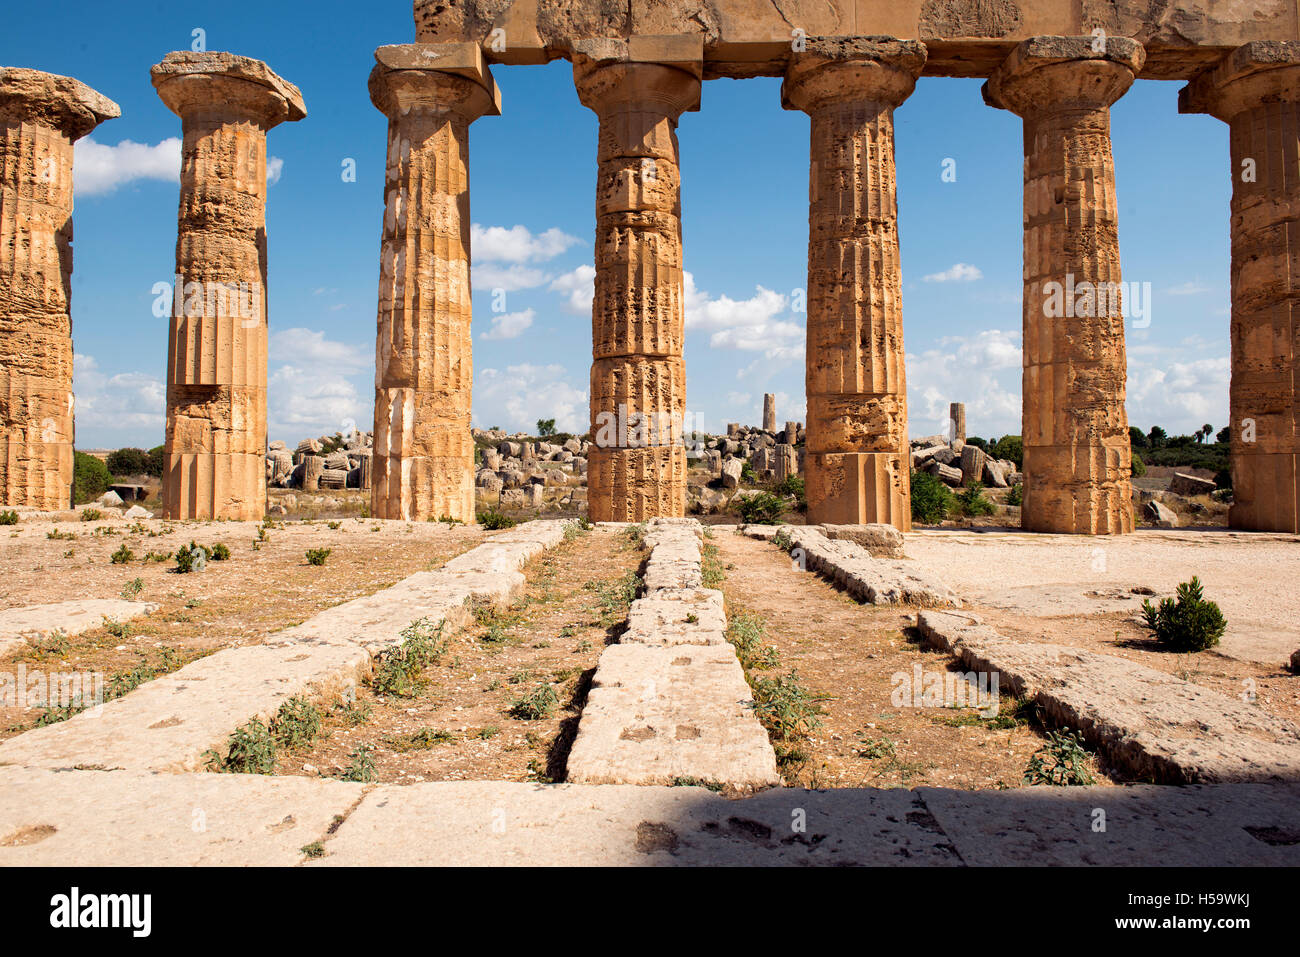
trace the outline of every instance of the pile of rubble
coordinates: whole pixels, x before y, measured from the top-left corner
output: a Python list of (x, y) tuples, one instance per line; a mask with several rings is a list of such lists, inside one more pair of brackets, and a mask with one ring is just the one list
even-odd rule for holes
[(1022, 483), (1023, 477), (1013, 461), (993, 458), (983, 449), (960, 438), (948, 439), (939, 434), (910, 440), (912, 468), (927, 472), (952, 487), (964, 487), (973, 480), (991, 488), (1009, 488)]
[(304, 439), (291, 453), (284, 441), (274, 441), (269, 444), (267, 455), (267, 482), (269, 486), (314, 491), (322, 489), (368, 489), (371, 484), (373, 433), (355, 431), (346, 437), (339, 436)]
[(563, 507), (586, 508), (586, 484), (588, 441), (572, 437), (553, 442), (521, 435), (509, 436), (499, 430), (473, 429), (472, 435), (479, 449), (475, 484), (480, 502), (510, 508), (543, 507), (547, 487), (560, 490), (552, 498), (552, 504)]

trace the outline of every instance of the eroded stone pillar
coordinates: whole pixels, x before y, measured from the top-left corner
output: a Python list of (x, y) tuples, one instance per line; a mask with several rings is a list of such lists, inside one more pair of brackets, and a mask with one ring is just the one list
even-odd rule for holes
[(765, 431), (775, 432), (776, 424), (775, 394), (764, 394), (763, 413), (763, 418), (762, 427)]
[(1300, 533), (1300, 403), (1296, 360), (1300, 347), (1300, 273), (1295, 254), (1300, 247), (1300, 43), (1272, 41), (1251, 43), (1236, 50), (1215, 69), (1201, 75), (1180, 92), (1179, 112), (1207, 112), (1229, 124), (1233, 192), (1231, 204), (1231, 368), (1230, 401), (1231, 463), (1234, 493), (1229, 524), (1244, 529)]
[(471, 434), (472, 363), (470, 250), (469, 125), (481, 115), (500, 113), (495, 88), (475, 44), (445, 47), (436, 62), (448, 69), (430, 70), (416, 45), (379, 48), (369, 83), (372, 101), (389, 119), (378, 314), (372, 492), (372, 511), (377, 518), (416, 520), (450, 518), (474, 522), (474, 446)]
[(164, 103), (182, 119), (183, 136), (174, 304), (170, 320), (167, 377), (167, 413), (163, 493), (164, 515), (174, 519), (260, 520), (264, 515), (266, 495), (267, 353), (266, 131), (282, 122), (303, 119), (305, 109), (300, 91), (257, 60), (222, 52), (174, 52), (151, 69), (153, 84)]
[(1022, 42), (984, 85), (985, 101), (1020, 115), (1024, 122), (1023, 462), (1024, 482), (1022, 525), (1026, 530), (1089, 534), (1132, 532), (1131, 454), (1125, 405), (1126, 365), (1119, 242), (1109, 108), (1131, 85), (1146, 59), (1142, 46), (1129, 38), (1038, 37)]
[(880, 522), (910, 531), (910, 480), (894, 151), (893, 110), (910, 95), (927, 56), (923, 43), (889, 40), (809, 41), (807, 51), (792, 58), (782, 90), (783, 107), (805, 111), (811, 118), (811, 140), (806, 371), (805, 475), (809, 523), (855, 524)]
[(680, 435), (685, 412), (684, 313), (677, 122), (681, 112), (698, 107), (701, 85), (698, 67), (579, 56), (574, 57), (575, 82), (581, 101), (599, 116), (595, 298), (593, 305), (593, 356), (590, 405), (593, 439), (588, 462), (588, 515), (594, 520), (638, 522), (653, 517), (685, 514), (686, 452)]
[(0, 504), (50, 510), (70, 507), (72, 496), (74, 428), (73, 361), (70, 309), (70, 285), (72, 268), (73, 144), (105, 120), (121, 115), (118, 105), (73, 78), (21, 68), (0, 68)]

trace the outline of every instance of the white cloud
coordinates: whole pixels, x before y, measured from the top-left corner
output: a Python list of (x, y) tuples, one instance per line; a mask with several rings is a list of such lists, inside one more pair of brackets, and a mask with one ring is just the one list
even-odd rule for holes
[(284, 363), (270, 372), (268, 384), (268, 425), (270, 438), (286, 440), (292, 446), (303, 438), (345, 432), (354, 427), (366, 431), (372, 427), (370, 403), (362, 400), (362, 392), (373, 379), (374, 359), (372, 348), (327, 339), (325, 332), (296, 327), (272, 333), (267, 350), (271, 361)]
[(149, 448), (163, 443), (165, 436), (166, 386), (162, 380), (138, 371), (106, 375), (101, 371), (95, 357), (77, 353), (74, 357), (74, 391), (76, 398), (75, 415), (79, 447), (115, 447), (128, 444)]
[[(179, 183), (182, 140), (176, 137), (169, 137), (152, 146), (125, 139), (115, 146), (100, 143), (89, 137), (77, 142), (74, 148), (74, 189), (78, 195), (95, 195), (111, 193), (119, 187), (137, 180), (151, 180)], [(281, 177), (283, 166), (282, 158), (270, 156), (267, 161), (268, 185), (274, 185)]]
[(550, 280), (550, 275), (541, 270), (517, 264), (504, 267), (491, 263), (481, 263), (476, 260), (471, 269), (472, 285), (479, 289), (514, 291), (542, 286)]
[(1187, 434), (1209, 421), (1217, 429), (1228, 421), (1228, 403), (1230, 372), (1229, 356), (1197, 357), (1182, 349), (1152, 350), (1150, 363), (1142, 356), (1129, 355), (1127, 395), (1127, 408), (1130, 422), (1146, 431), (1158, 424), (1171, 434)]
[(490, 340), (502, 340), (516, 338), (532, 325), (536, 313), (531, 307), (520, 312), (492, 315), (491, 320), (491, 329), (481, 334), (479, 339)]
[(475, 378), (473, 400), (473, 418), (476, 425), (484, 428), (498, 425), (510, 431), (524, 430), (533, 431), (538, 418), (555, 418), (558, 430), (581, 434), (587, 431), (589, 424), (587, 391), (573, 388), (567, 380), (567, 370), (559, 364), (535, 365), (526, 363), (507, 367), (504, 371), (491, 368), (477, 370)]
[(551, 259), (582, 241), (577, 238), (567, 234), (557, 228), (551, 228), (537, 235), (532, 234), (525, 226), (517, 225), (509, 229), (498, 226), (484, 228), (480, 223), (471, 225), (471, 240), (472, 256), (475, 261), (500, 261), (518, 263)]
[(986, 330), (972, 337), (945, 337), (938, 340), (937, 347), (906, 355), (910, 434), (915, 437), (947, 431), (950, 402), (965, 402), (969, 434), (987, 437), (1020, 432), (1021, 412), (1021, 334), (1017, 331)]
[(697, 287), (692, 273), (684, 272), (685, 320), (687, 329), (714, 330), (730, 330), (739, 327), (751, 327), (769, 325), (772, 319), (786, 309), (789, 301), (787, 296), (757, 285), (755, 295), (745, 300), (735, 300), (725, 295), (714, 298)]
[(1188, 281), (1177, 286), (1171, 287), (1166, 290), (1169, 295), (1180, 296), (1198, 295), (1211, 291), (1211, 287), (1198, 281)]
[(982, 272), (978, 267), (964, 263), (956, 263), (947, 270), (923, 276), (923, 282), (944, 282), (955, 281), (959, 282), (974, 281), (983, 278)]
[(309, 362), (327, 366), (337, 371), (355, 372), (374, 367), (373, 349), (351, 344), (328, 340), (325, 333), (300, 327), (273, 332), (269, 337), (268, 356), (273, 361), (284, 361), (299, 364)]
[(549, 285), (549, 289), (563, 294), (566, 301), (565, 309), (578, 315), (590, 316), (594, 297), (594, 280), (596, 273), (595, 267), (587, 263), (554, 279)]
[(796, 360), (801, 360), (804, 353), (805, 328), (792, 317), (780, 318), (790, 303), (789, 297), (759, 285), (755, 285), (755, 295), (741, 301), (727, 296), (712, 297), (696, 285), (693, 274), (687, 271), (684, 275), (685, 321), (687, 330), (710, 331), (709, 345), (713, 348), (764, 353), (763, 357), (738, 372), (738, 378), (748, 379), (758, 371), (771, 375)]

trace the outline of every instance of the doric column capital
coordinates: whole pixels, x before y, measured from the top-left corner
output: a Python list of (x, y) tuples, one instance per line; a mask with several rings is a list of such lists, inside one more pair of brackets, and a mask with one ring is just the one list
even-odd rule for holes
[(500, 93), (483, 58), (480, 47), (473, 43), (411, 44), (382, 46), (375, 51), (376, 65), (370, 74), (369, 87), (372, 103), (392, 120), (412, 112), (454, 113), (469, 122), (485, 115), (501, 115)]
[(1066, 109), (1107, 109), (1127, 91), (1145, 63), (1145, 49), (1140, 43), (1128, 37), (1058, 36), (1039, 36), (1023, 41), (993, 73), (983, 87), (984, 99), (989, 105), (1008, 110), (1024, 117)]
[(170, 109), (184, 120), (210, 114), (227, 115), (233, 120), (253, 120), (267, 130), (283, 122), (301, 120), (307, 115), (302, 95), (297, 87), (280, 77), (262, 61), (229, 53), (180, 51), (170, 53), (150, 70), (152, 82), (159, 96)]
[(627, 41), (615, 39), (582, 41), (575, 45), (573, 60), (574, 79), (580, 101), (599, 116), (630, 110), (651, 110), (676, 121), (682, 112), (698, 110), (700, 102), (703, 56), (702, 38), (698, 37), (639, 37)]
[(1179, 91), (1179, 113), (1206, 113), (1227, 122), (1246, 110), (1268, 103), (1300, 101), (1300, 43), (1292, 41), (1255, 41), (1237, 48), (1215, 67), (1199, 75)]
[(827, 39), (810, 38), (804, 51), (791, 58), (781, 90), (782, 107), (811, 113), (827, 105), (844, 102), (876, 102), (891, 108), (898, 106), (910, 95), (925, 64), (928, 52), (923, 42), (883, 38)]
[(37, 123), (62, 132), (73, 141), (86, 135), (105, 120), (119, 117), (121, 111), (116, 103), (74, 78), (25, 68), (0, 67), (0, 120)]

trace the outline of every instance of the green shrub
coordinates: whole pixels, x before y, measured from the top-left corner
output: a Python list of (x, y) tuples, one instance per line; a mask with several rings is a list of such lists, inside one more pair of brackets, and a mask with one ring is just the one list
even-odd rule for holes
[(393, 694), (400, 696), (410, 696), (418, 685), (421, 674), (426, 667), (439, 662), (447, 646), (447, 640), (442, 637), (443, 626), (425, 618), (411, 623), (401, 634), (402, 643), (379, 654), (371, 681), (372, 690), (377, 695)]
[(108, 455), (106, 461), (106, 466), (111, 475), (126, 477), (144, 474), (148, 474), (150, 454), (142, 449), (128, 447), (116, 450)]
[(740, 480), (751, 485), (757, 481), (757, 475), (753, 469), (751, 462), (745, 459), (742, 464)]
[(796, 474), (788, 476), (773, 487), (773, 493), (782, 497), (794, 497), (796, 501), (796, 507), (801, 511), (805, 511), (807, 507), (806, 488), (804, 477)]
[(1023, 470), (1023, 444), (1022, 437), (1018, 435), (1006, 435), (999, 439), (988, 451), (991, 456), (996, 459), (1006, 459), (1014, 462), (1018, 470)]
[(96, 499), (103, 495), (107, 490), (112, 478), (108, 468), (105, 463), (96, 457), (77, 450), (74, 454), (74, 504), (82, 504)]
[(1156, 607), (1148, 600), (1143, 601), (1143, 613), (1146, 625), (1159, 643), (1174, 651), (1183, 652), (1203, 651), (1218, 644), (1226, 629), (1226, 622), (1217, 603), (1203, 599), (1203, 586), (1195, 575), (1190, 581), (1177, 585), (1176, 598), (1163, 598)]
[(1131, 473), (1133, 477), (1140, 477), (1145, 475), (1147, 469), (1145, 463), (1140, 455), (1133, 451), (1131, 458), (1132, 460)]
[(273, 722), (273, 733), (277, 744), (289, 749), (297, 748), (308, 744), (319, 734), (321, 727), (321, 713), (307, 698), (300, 696), (294, 696), (282, 704)]
[(306, 551), (305, 556), (308, 563), (314, 566), (323, 566), (326, 562), (331, 552), (331, 548), (314, 548)]
[(100, 521), (104, 516), (101, 510), (93, 508), (86, 508), (81, 513), (80, 520), (83, 522)]
[(947, 517), (954, 503), (954, 497), (949, 489), (936, 477), (924, 471), (914, 470), (911, 473), (911, 507), (913, 520), (922, 524), (937, 524)]
[(12, 526), (18, 524), (19, 518), (17, 512), (13, 510), (8, 510), (4, 511), (0, 511), (0, 526)]
[(816, 702), (814, 695), (803, 686), (795, 670), (787, 675), (757, 678), (751, 682), (756, 716), (774, 739), (785, 741), (806, 737), (821, 725), (820, 715), (825, 712)]
[(971, 480), (966, 486), (964, 490), (956, 496), (957, 501), (962, 514), (968, 517), (974, 517), (992, 514), (996, 511), (995, 505), (984, 495), (982, 482)]
[(520, 720), (539, 720), (549, 717), (554, 711), (558, 703), (558, 696), (552, 685), (545, 683), (539, 683), (529, 692), (513, 702), (509, 710), (510, 716)]
[(740, 516), (743, 521), (748, 524), (776, 525), (788, 507), (786, 500), (770, 492), (760, 491), (749, 494), (738, 494), (732, 500), (729, 507)]
[(210, 557), (212, 561), (224, 561), (229, 559), (230, 555), (229, 548), (223, 543), (218, 543), (212, 547)]
[(1006, 504), (1013, 506), (1021, 506), (1023, 503), (1023, 483), (1017, 483), (1011, 487), (1006, 499)]
[(369, 746), (361, 745), (352, 752), (352, 762), (342, 775), (342, 780), (365, 783), (374, 781), (376, 769), (371, 753), (373, 749)]
[(189, 545), (183, 545), (175, 552), (176, 572), (182, 574), (194, 571), (202, 571), (210, 555), (208, 550), (192, 541)]
[(221, 766), (224, 770), (235, 773), (273, 774), (276, 762), (276, 742), (271, 729), (257, 716), (231, 734), (229, 742), (229, 751)]
[(124, 600), (134, 600), (140, 593), (144, 586), (144, 582), (142, 578), (137, 577), (124, 585), (119, 596)]
[(146, 466), (146, 474), (157, 478), (161, 478), (164, 470), (165, 456), (165, 445), (160, 445), (149, 450)]
[(489, 508), (477, 514), (477, 521), (485, 530), (494, 530), (507, 529), (513, 527), (517, 524), (515, 520), (504, 514), (495, 508)]
[(109, 557), (112, 564), (129, 564), (135, 557), (133, 552), (125, 542)]
[(1024, 775), (1024, 784), (1029, 785), (1080, 786), (1093, 785), (1095, 781), (1086, 764), (1088, 755), (1081, 738), (1075, 731), (1049, 732), (1048, 742), (1031, 757)]

